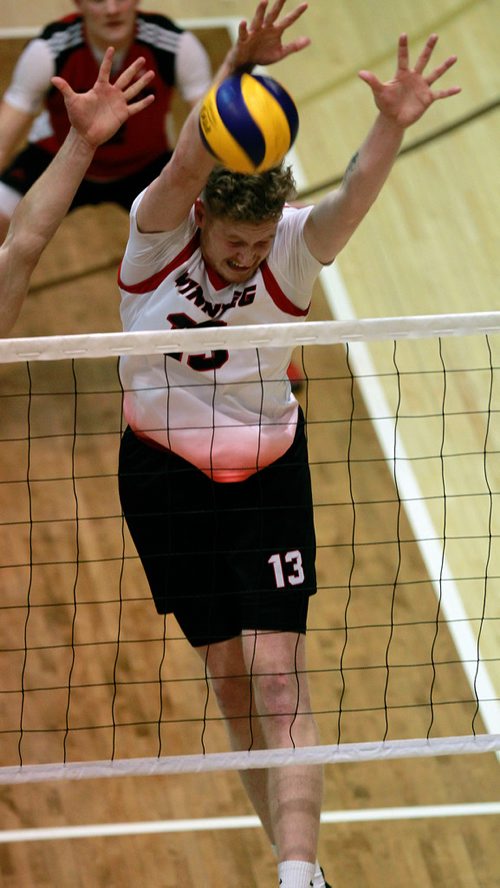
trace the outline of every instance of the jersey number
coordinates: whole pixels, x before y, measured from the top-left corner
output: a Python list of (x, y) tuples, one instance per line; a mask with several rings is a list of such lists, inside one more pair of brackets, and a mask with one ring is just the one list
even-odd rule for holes
[(279, 553), (271, 555), (267, 562), (272, 565), (274, 572), (275, 580), (277, 588), (283, 588), (288, 584), (293, 586), (302, 584), (304, 581), (304, 573), (302, 565), (302, 557), (299, 550), (293, 550), (286, 553), (284, 557)]
[[(200, 372), (219, 369), (227, 362), (229, 355), (227, 350), (222, 349), (213, 351), (209, 355), (199, 354), (189, 354), (187, 357), (187, 364), (192, 369)], [(226, 326), (225, 321), (208, 321), (197, 324), (194, 320), (184, 313), (172, 313), (167, 316), (167, 321), (171, 324), (173, 329), (183, 329), (201, 327)], [(173, 353), (169, 356), (181, 362), (184, 353)]]

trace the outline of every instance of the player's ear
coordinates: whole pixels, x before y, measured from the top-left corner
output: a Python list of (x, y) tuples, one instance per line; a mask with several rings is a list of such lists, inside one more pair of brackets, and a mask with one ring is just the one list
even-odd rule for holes
[(206, 218), (206, 209), (203, 202), (201, 198), (197, 198), (195, 202), (194, 208), (194, 212), (196, 225), (200, 228), (202, 228), (205, 222)]

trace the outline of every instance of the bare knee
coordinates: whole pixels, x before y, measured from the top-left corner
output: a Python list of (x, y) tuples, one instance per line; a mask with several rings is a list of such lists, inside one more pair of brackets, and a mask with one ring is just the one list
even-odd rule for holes
[(294, 674), (276, 673), (271, 675), (262, 675), (254, 678), (256, 705), (257, 713), (261, 716), (262, 728), (268, 746), (313, 745), (318, 742), (317, 728), (311, 709), (309, 694), (306, 684)]
[(254, 686), (258, 710), (260, 715), (277, 717), (288, 721), (300, 711), (304, 711), (307, 694), (301, 682), (297, 681), (297, 675), (283, 672), (274, 672), (276, 673), (254, 676)]
[(227, 718), (240, 718), (247, 717), (251, 708), (252, 695), (250, 686), (251, 682), (248, 676), (233, 677), (231, 676), (211, 676), (211, 684), (216, 697), (219, 708), (222, 714)]

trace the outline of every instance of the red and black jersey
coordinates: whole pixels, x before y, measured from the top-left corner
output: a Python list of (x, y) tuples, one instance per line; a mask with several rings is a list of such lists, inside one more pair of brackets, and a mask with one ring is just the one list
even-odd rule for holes
[[(147, 88), (147, 93), (154, 93), (155, 101), (140, 114), (130, 118), (109, 141), (98, 148), (86, 177), (97, 180), (111, 180), (125, 177), (152, 162), (170, 148), (166, 132), (166, 117), (170, 108), (175, 80), (175, 58), (181, 29), (169, 19), (162, 15), (140, 12), (137, 14), (135, 39), (123, 60), (119, 71), (114, 72), (115, 78), (138, 57), (144, 56), (146, 69), (155, 71), (155, 78)], [(39, 38), (47, 41), (56, 66), (56, 74), (64, 78), (77, 93), (90, 90), (97, 79), (99, 64), (86, 40), (84, 24), (81, 16), (75, 13), (49, 25), (42, 32)], [(59, 149), (69, 129), (69, 125), (62, 94), (52, 86), (46, 96), (46, 106), (53, 134), (37, 142), (41, 147), (53, 154)]]

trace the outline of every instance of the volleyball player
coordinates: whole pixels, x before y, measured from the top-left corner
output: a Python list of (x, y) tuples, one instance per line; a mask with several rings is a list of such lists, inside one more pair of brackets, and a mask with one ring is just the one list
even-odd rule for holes
[[(212, 79), (210, 63), (205, 49), (193, 34), (180, 28), (166, 16), (138, 11), (139, 0), (73, 0), (78, 11), (47, 25), (38, 37), (30, 42), (19, 58), (10, 84), (0, 105), (0, 240), (4, 238), (12, 213), (21, 198), (46, 168), (63, 143), (68, 127), (62, 95), (50, 85), (53, 74), (62, 77), (78, 92), (85, 92), (92, 87), (105, 51), (110, 46), (114, 46), (113, 73), (114, 79), (136, 58), (144, 56), (146, 67), (155, 73), (153, 89), (155, 101), (138, 120), (130, 118), (105, 145), (99, 146), (72, 202), (70, 210), (82, 205), (110, 202), (122, 205), (128, 212), (133, 199), (161, 170), (172, 152), (166, 125), (175, 88), (190, 107), (205, 93)], [(12, 160), (12, 155), (31, 127), (28, 146)]]
[(75, 93), (66, 81), (57, 77), (52, 81), (63, 97), (70, 125), (69, 131), (61, 147), (45, 171), (17, 206), (4, 242), (0, 247), (0, 335), (4, 336), (8, 334), (18, 315), (28, 288), (31, 274), (47, 244), (63, 219), (99, 145), (106, 141), (125, 123), (139, 112), (150, 106), (154, 99), (153, 95), (137, 98), (151, 82), (154, 77), (154, 71), (144, 72), (144, 58), (139, 57), (123, 71), (114, 84), (109, 83), (114, 49), (108, 48), (101, 64), (96, 81), (91, 89), (85, 93)]
[[(309, 596), (315, 593), (314, 534), (311, 491), (303, 419), (286, 377), (289, 348), (263, 348), (195, 354), (127, 356), (120, 362), (128, 427), (123, 437), (120, 458), (120, 491), (123, 508), (159, 613), (173, 612), (186, 636), (206, 666), (234, 749), (300, 747), (319, 743), (307, 685), (305, 638)], [(372, 90), (379, 113), (366, 139), (349, 164), (341, 186), (310, 208), (285, 206), (294, 192), (291, 171), (282, 167), (257, 176), (236, 175), (216, 166), (200, 140), (197, 112), (188, 117), (170, 163), (132, 205), (130, 236), (120, 273), (122, 319), (125, 330), (168, 329), (213, 324), (267, 324), (306, 318), (314, 282), (322, 266), (332, 262), (365, 216), (387, 178), (401, 144), (405, 128), (418, 119), (434, 101), (458, 93), (457, 87), (434, 92), (433, 85), (457, 60), (452, 56), (428, 75), (424, 72), (438, 38), (431, 36), (413, 68), (409, 64), (406, 35), (399, 39), (397, 70), (392, 80), (383, 84), (370, 71), (359, 74)], [(326, 885), (316, 858), (322, 794), (322, 774), (317, 765), (243, 771), (242, 780), (278, 856), (278, 880), (282, 888), (306, 888)], [(277, 0), (271, 8), (262, 0), (250, 24), (241, 23), (238, 39), (223, 65), (218, 78), (256, 64), (270, 64), (308, 45), (305, 37), (284, 45), (283, 33), (307, 9), (305, 3), (281, 17), (285, 0)]]

